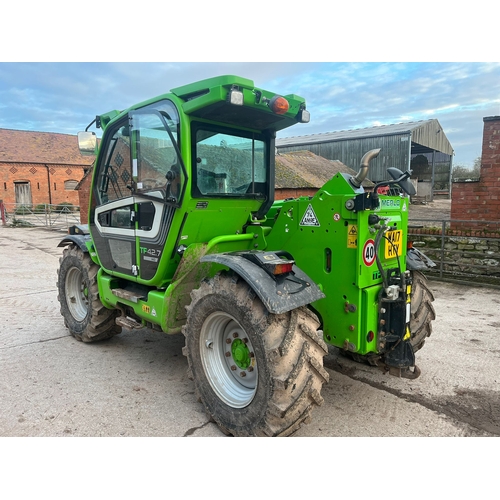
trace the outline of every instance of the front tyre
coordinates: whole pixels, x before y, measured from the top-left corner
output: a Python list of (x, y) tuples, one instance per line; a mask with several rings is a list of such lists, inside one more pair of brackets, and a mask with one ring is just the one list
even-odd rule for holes
[(85, 253), (77, 246), (72, 244), (63, 249), (63, 255), (60, 259), (60, 266), (58, 270), (58, 299), (60, 303), (60, 310), (66, 325), (72, 335), (77, 339), (84, 342), (92, 342), (107, 339), (121, 332), (121, 327), (115, 324), (116, 311), (105, 308), (99, 298), (97, 279), (98, 266), (92, 262), (89, 255)]
[(262, 302), (245, 282), (237, 276), (223, 273), (201, 284), (200, 288), (191, 293), (192, 302), (188, 309), (187, 322), (183, 330), (186, 340), (186, 345), (183, 351), (188, 360), (190, 377), (194, 380), (196, 391), (207, 412), (226, 434), (237, 436), (284, 436), (292, 434), (304, 423), (309, 421), (312, 408), (323, 403), (320, 393), (323, 384), (328, 381), (328, 374), (323, 367), (323, 357), (328, 351), (319, 331), (317, 319), (305, 306), (289, 312), (277, 315), (269, 313)]

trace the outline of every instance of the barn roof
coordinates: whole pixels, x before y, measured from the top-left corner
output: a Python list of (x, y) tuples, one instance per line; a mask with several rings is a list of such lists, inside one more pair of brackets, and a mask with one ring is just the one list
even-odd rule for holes
[(437, 119), (432, 119), (414, 122), (410, 122), (387, 125), (358, 129), (346, 130), (294, 137), (276, 139), (276, 147), (281, 147), (307, 145), (327, 142), (344, 141), (348, 140), (391, 135), (411, 135), (411, 140), (417, 149), (412, 148), (412, 153), (428, 152), (430, 150), (436, 150), (451, 155), (453, 154), (453, 149), (444, 132), (442, 127)]
[[(319, 189), (329, 180), (339, 172), (356, 175), (356, 172), (338, 160), (329, 160), (319, 156), (307, 150), (282, 153), (278, 153), (275, 158), (275, 186), (277, 189), (282, 188), (314, 188)], [(368, 180), (363, 181), (363, 187), (373, 187), (374, 184)]]
[(94, 162), (94, 157), (82, 156), (79, 151), (77, 137), (74, 135), (46, 132), (41, 132), (14, 130), (0, 128), (0, 162), (33, 163), (76, 165), (90, 165)]

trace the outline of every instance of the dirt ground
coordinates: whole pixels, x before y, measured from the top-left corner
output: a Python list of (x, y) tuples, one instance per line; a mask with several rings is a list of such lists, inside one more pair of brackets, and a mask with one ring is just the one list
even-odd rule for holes
[(409, 220), (416, 219), (443, 220), (450, 220), (451, 204), (451, 200), (447, 199), (435, 199), (434, 201), (423, 204), (411, 204), (409, 210)]
[[(63, 234), (35, 228), (8, 228), (0, 226), (0, 270), (2, 278), (2, 292), (0, 296), (0, 437), (39, 436), (64, 436), (223, 437), (222, 433), (209, 419), (195, 397), (193, 384), (186, 375), (187, 362), (182, 354), (183, 336), (170, 336), (149, 330), (127, 331), (101, 344), (83, 344), (70, 336), (60, 315), (55, 282), (59, 257), (63, 251), (56, 246)], [(498, 336), (500, 329), (500, 291), (431, 281), (430, 286), (435, 296), (436, 319), (432, 335), (416, 356), (422, 375), (416, 380), (399, 379), (342, 357), (333, 348), (324, 361), (331, 380), (323, 389), (324, 404), (313, 413), (312, 421), (297, 432), (296, 437), (480, 436), (486, 437), (500, 436), (500, 382)]]

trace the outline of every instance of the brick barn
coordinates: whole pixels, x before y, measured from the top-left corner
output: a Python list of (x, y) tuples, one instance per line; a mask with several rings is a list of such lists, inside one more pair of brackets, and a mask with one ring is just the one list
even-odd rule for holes
[[(356, 175), (356, 171), (348, 167), (339, 160), (329, 160), (323, 157), (317, 155), (307, 150), (291, 151), (286, 153), (282, 153), (278, 151), (275, 158), (275, 199), (280, 200), (291, 197), (308, 196), (313, 196), (324, 184), (338, 173), (344, 173), (352, 175)], [(361, 185), (367, 190), (373, 188), (374, 184), (367, 179)]]
[(79, 205), (78, 193), (75, 188), (94, 161), (94, 157), (85, 157), (80, 154), (76, 135), (53, 133), (0, 129), (0, 199), (8, 206), (14, 204), (32, 207), (42, 204), (48, 204), (57, 205), (61, 203), (70, 203), (75, 206)]

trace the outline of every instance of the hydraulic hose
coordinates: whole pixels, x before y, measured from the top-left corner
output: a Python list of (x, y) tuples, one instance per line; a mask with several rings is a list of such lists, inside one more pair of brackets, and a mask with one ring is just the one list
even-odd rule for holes
[(379, 248), (381, 240), (385, 232), (389, 228), (384, 223), (380, 228), (376, 235), (374, 245), (375, 253), (375, 257), (378, 269), (380, 273), (383, 280), (383, 285), (384, 289), (388, 287), (387, 279), (384, 272), (379, 256)]

